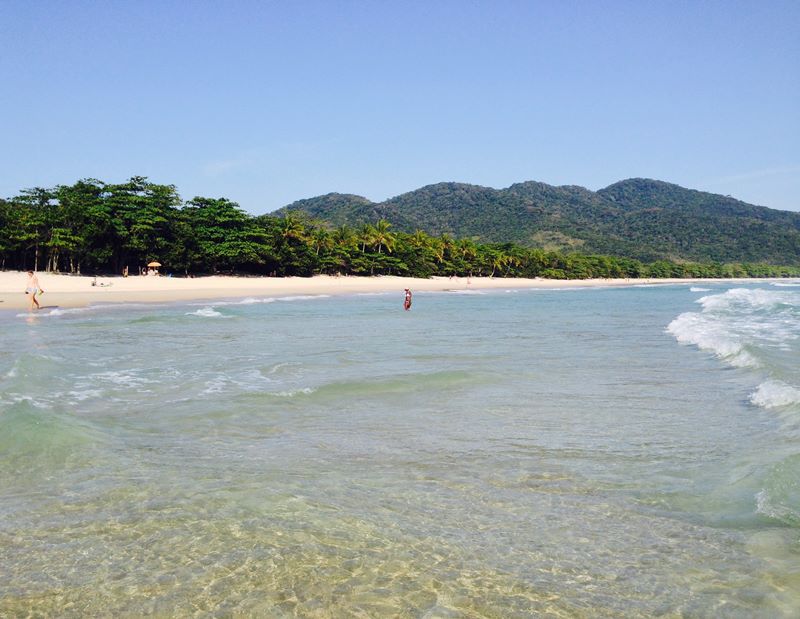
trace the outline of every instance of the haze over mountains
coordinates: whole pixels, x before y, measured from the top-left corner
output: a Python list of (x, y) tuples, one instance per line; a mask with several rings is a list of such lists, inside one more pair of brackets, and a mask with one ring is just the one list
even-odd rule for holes
[(530, 181), (499, 189), (460, 183), (440, 183), (426, 186), (379, 203), (357, 195), (333, 193), (298, 201), (276, 211), (278, 216), (295, 210), (336, 225), (357, 226), (383, 219), (390, 221), (395, 231), (412, 232), (418, 229), (434, 235), (447, 234), (483, 242), (510, 242), (553, 250), (624, 256), (650, 261), (661, 258), (682, 261), (755, 262), (789, 265), (800, 264), (800, 214), (748, 204), (730, 197), (688, 189), (662, 181), (647, 179), (622, 180), (596, 192), (577, 186), (556, 186)]

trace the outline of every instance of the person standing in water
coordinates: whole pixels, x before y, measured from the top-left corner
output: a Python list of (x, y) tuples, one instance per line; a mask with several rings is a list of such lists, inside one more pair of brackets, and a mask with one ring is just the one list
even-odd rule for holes
[(34, 308), (40, 309), (40, 306), (36, 296), (44, 292), (40, 287), (37, 275), (32, 271), (27, 271), (28, 278), (25, 292), (30, 295), (31, 304), (30, 308), (32, 312)]
[(409, 288), (406, 288), (405, 291), (404, 305), (403, 306), (406, 311), (410, 310), (412, 302), (412, 294)]

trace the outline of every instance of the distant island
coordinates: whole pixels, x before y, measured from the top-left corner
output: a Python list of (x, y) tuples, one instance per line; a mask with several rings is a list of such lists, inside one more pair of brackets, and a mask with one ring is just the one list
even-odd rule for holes
[(459, 275), (569, 279), (588, 278), (800, 276), (800, 214), (751, 205), (728, 197), (686, 189), (669, 183), (645, 179), (625, 180), (596, 192), (577, 186), (556, 187), (536, 182), (523, 182), (501, 190), (458, 183), (436, 183), (377, 204), (357, 195), (331, 194), (299, 201), (268, 215), (251, 216), (230, 199), (198, 197), (183, 202), (175, 186), (156, 184), (143, 177), (116, 184), (90, 179), (51, 188), (31, 188), (0, 202), (0, 269), (29, 269), (73, 273), (134, 273), (154, 260), (162, 265), (162, 272), (177, 275), (216, 273), (286, 276), (324, 274), (391, 275), (422, 277)]

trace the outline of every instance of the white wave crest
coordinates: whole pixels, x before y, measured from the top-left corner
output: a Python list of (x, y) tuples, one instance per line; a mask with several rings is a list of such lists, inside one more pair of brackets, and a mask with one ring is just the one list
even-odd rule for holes
[(248, 297), (240, 300), (222, 301), (215, 301), (214, 306), (245, 305), (264, 304), (273, 303), (277, 301), (289, 301), (312, 300), (325, 298), (329, 298), (331, 295), (323, 294), (317, 295), (300, 295), (276, 297)]
[(269, 375), (274, 374), (280, 370), (287, 367), (298, 366), (301, 364), (297, 362), (281, 362), (276, 364), (275, 364), (268, 370), (264, 373)]
[(689, 312), (681, 314), (668, 325), (667, 330), (681, 343), (696, 345), (700, 349), (709, 351), (733, 366), (742, 367), (761, 367), (766, 349), (789, 350), (788, 343), (800, 339), (800, 293), (789, 291), (779, 291), (757, 288), (750, 289), (736, 288), (722, 293), (703, 296), (696, 301), (702, 306), (701, 312)]
[[(90, 378), (99, 380), (102, 383), (110, 383), (115, 385), (127, 387), (134, 386), (140, 386), (156, 382), (158, 380), (141, 375), (146, 371), (133, 368), (129, 370), (112, 371), (105, 371), (91, 375)], [(82, 383), (75, 385), (79, 387), (87, 387), (91, 388), (92, 382), (88, 385)]]
[(35, 318), (44, 317), (55, 317), (74, 314), (84, 313), (95, 309), (95, 307), (87, 306), (86, 307), (70, 308), (53, 308), (48, 311), (44, 309), (33, 312), (20, 313), (15, 316), (25, 318), (37, 317)]
[(770, 518), (779, 520), (796, 528), (800, 522), (800, 484), (798, 484), (798, 473), (800, 469), (800, 454), (795, 454), (776, 463), (771, 469), (763, 481), (764, 487), (755, 495), (757, 512)]
[(794, 292), (786, 292), (758, 289), (748, 289), (738, 288), (729, 290), (724, 293), (701, 297), (697, 302), (701, 304), (704, 311), (747, 311), (769, 309), (781, 305), (800, 306), (800, 296)]
[(680, 315), (668, 325), (667, 330), (681, 343), (695, 345), (702, 350), (708, 351), (736, 367), (758, 367), (758, 360), (746, 351), (743, 344), (736, 335), (727, 329), (725, 323), (713, 320), (700, 313), (688, 312)]
[(223, 314), (217, 311), (212, 307), (205, 307), (192, 312), (187, 312), (186, 315), (193, 315), (203, 317), (223, 317)]
[[(249, 297), (239, 300), (214, 300), (214, 306), (224, 306), (247, 305), (267, 303), (271, 303), (276, 300), (273, 298), (262, 298)], [(191, 306), (206, 305), (208, 301), (201, 303), (192, 303)]]
[(237, 305), (248, 305), (255, 304), (270, 303), (274, 302), (275, 298), (260, 298), (248, 297), (240, 301), (231, 303)]
[(276, 300), (281, 301), (293, 301), (312, 300), (325, 298), (329, 298), (331, 295), (322, 294), (317, 295), (300, 295), (277, 297)]
[(772, 286), (779, 287), (800, 287), (800, 282), (770, 282), (771, 287)]
[(268, 394), (277, 397), (281, 397), (290, 398), (301, 394), (306, 395), (314, 393), (316, 389), (306, 387), (308, 388), (304, 388), (293, 390), (289, 390), (277, 392), (273, 392)]
[(779, 380), (769, 380), (760, 384), (755, 391), (750, 396), (750, 401), (757, 406), (768, 409), (777, 408), (800, 403), (800, 390)]
[(223, 391), (229, 382), (223, 377), (215, 377), (206, 383), (206, 388), (199, 395), (209, 395), (219, 393)]
[(690, 288), (691, 293), (692, 292), (708, 292), (712, 289), (700, 287), (694, 287), (694, 286)]
[(773, 498), (770, 492), (765, 489), (759, 492), (755, 495), (756, 503), (756, 512), (766, 517), (792, 525), (796, 525), (800, 520), (800, 514), (790, 506), (782, 503), (780, 499)]
[(81, 402), (85, 400), (94, 398), (98, 398), (102, 397), (102, 391), (95, 389), (89, 389), (82, 391), (70, 391), (66, 394), (71, 397), (74, 401)]

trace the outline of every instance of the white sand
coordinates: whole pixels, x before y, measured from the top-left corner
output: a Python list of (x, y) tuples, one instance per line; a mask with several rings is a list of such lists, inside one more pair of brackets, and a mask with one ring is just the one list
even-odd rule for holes
[[(331, 295), (372, 292), (396, 292), (401, 300), (404, 288), (409, 287), (413, 291), (474, 290), (487, 289), (592, 287), (601, 286), (620, 286), (653, 283), (685, 283), (701, 281), (688, 279), (628, 280), (624, 279), (566, 280), (472, 277), (419, 279), (408, 277), (383, 276), (367, 277), (346, 276), (338, 277), (326, 276), (281, 278), (214, 276), (191, 278), (179, 278), (146, 276), (114, 277), (97, 277), (98, 286), (92, 286), (93, 277), (46, 273), (37, 273), (44, 294), (38, 299), (42, 307), (76, 307), (100, 303), (162, 302), (259, 296), (312, 295), (324, 294)], [(0, 310), (28, 308), (30, 304), (29, 297), (24, 293), (27, 277), (24, 272), (4, 271), (0, 273)]]

